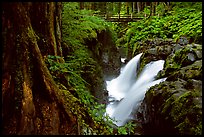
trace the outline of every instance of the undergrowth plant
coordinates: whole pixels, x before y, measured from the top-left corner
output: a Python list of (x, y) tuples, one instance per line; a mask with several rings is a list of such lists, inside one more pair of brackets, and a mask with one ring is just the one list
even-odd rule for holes
[[(89, 75), (98, 74), (97, 62), (93, 58), (91, 53), (88, 49), (86, 42), (88, 40), (97, 39), (97, 35), (102, 31), (109, 31), (112, 35), (113, 39), (116, 40), (116, 33), (114, 32), (112, 23), (105, 22), (102, 18), (91, 16), (94, 12), (90, 10), (79, 10), (78, 2), (71, 2), (69, 3), (63, 3), (62, 22), (62, 41), (68, 45), (71, 52), (65, 57), (55, 56), (49, 54), (45, 60), (49, 70), (61, 90), (62, 88), (64, 92), (71, 90), (73, 95), (74, 95), (87, 111), (89, 115), (94, 121), (94, 125), (91, 125), (84, 120), (79, 113), (77, 117), (81, 120), (79, 122), (82, 127), (82, 134), (97, 134), (101, 135), (116, 134), (124, 134), (124, 129), (119, 129), (117, 130), (113, 128), (113, 120), (109, 116), (105, 115), (105, 105), (97, 103), (94, 96), (90, 92), (89, 86), (93, 86), (83, 78), (83, 74)], [(60, 59), (63, 58), (64, 62), (59, 62), (58, 59)], [(72, 110), (73, 113), (78, 113), (78, 111)], [(73, 109), (78, 109), (74, 107)], [(113, 132), (116, 131), (116, 133)]]
[[(93, 128), (89, 127), (89, 126), (84, 120), (80, 121), (82, 122), (81, 124), (86, 128), (87, 128), (94, 133), (99, 134), (129, 134), (134, 133), (134, 129), (135, 125), (130, 122), (123, 126), (118, 128), (116, 133), (113, 133), (114, 129), (113, 126), (115, 125), (113, 124), (114, 120), (109, 117), (110, 116), (105, 115), (106, 110), (105, 109), (105, 105), (103, 104), (98, 104), (98, 103), (94, 101), (94, 96), (92, 96), (86, 86), (87, 82), (84, 80), (80, 74), (82, 72), (72, 69), (73, 63), (73, 62), (77, 60), (72, 60), (72, 62), (65, 62), (63, 63), (57, 62), (57, 59), (61, 58), (60, 56), (56, 56), (48, 55), (48, 56), (46, 60), (47, 65), (53, 77), (56, 81), (56, 82), (60, 83), (60, 80), (56, 78), (60, 75), (64, 75), (68, 82), (68, 85), (72, 87), (76, 92), (79, 100), (84, 106), (87, 110), (89, 114), (93, 119), (95, 122), (95, 124)], [(95, 128), (99, 128), (101, 130), (92, 130)], [(98, 127), (103, 126), (101, 129)], [(68, 88), (66, 87), (62, 86), (66, 89)]]
[[(130, 22), (129, 24), (129, 28), (126, 32), (126, 34), (117, 41), (118, 46), (122, 45), (126, 47), (129, 43), (132, 47), (134, 47), (135, 43), (146, 39), (160, 38), (164, 39), (169, 38), (173, 38), (176, 42), (181, 36), (185, 36), (189, 39), (193, 39), (193, 42), (198, 43), (202, 43), (202, 6), (201, 2), (172, 2), (172, 6), (173, 6), (171, 10), (164, 12), (165, 5), (161, 4), (160, 3), (157, 7), (157, 11), (158, 9), (156, 16), (152, 16), (149, 18), (145, 18), (142, 20), (135, 22)], [(148, 7), (147, 6), (145, 11), (149, 11)], [(142, 11), (141, 14), (145, 14)]]

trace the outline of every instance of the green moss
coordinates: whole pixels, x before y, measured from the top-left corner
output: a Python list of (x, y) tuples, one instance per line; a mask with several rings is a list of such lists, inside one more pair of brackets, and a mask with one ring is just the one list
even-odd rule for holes
[[(164, 108), (164, 110), (167, 110), (166, 108), (171, 106), (172, 109), (171, 109), (170, 113), (169, 113), (172, 119), (176, 124), (175, 128), (179, 129), (180, 133), (183, 134), (193, 134), (194, 131), (189, 131), (191, 128), (196, 129), (198, 128), (197, 125), (200, 121), (201, 120), (199, 116), (197, 120), (196, 121), (196, 115), (197, 115), (201, 115), (200, 114), (199, 111), (199, 107), (196, 109), (194, 105), (193, 98), (197, 97), (199, 95), (197, 92), (193, 91), (190, 91), (186, 92), (182, 95), (175, 99), (176, 98), (169, 98), (167, 102), (172, 104), (170, 105), (166, 105)], [(195, 115), (194, 113), (196, 113), (197, 114)], [(162, 111), (164, 112), (166, 111)]]
[(147, 92), (145, 96), (145, 102), (149, 105), (154, 105), (156, 110), (156, 113), (163, 116), (165, 120), (169, 120), (173, 122), (174, 127), (179, 130), (179, 134), (187, 134), (189, 135), (202, 134), (202, 126), (200, 126), (202, 123), (202, 101), (201, 96), (202, 96), (200, 84), (201, 84), (199, 80), (191, 80), (185, 81), (181, 79), (179, 79), (175, 81), (166, 81), (156, 86), (151, 87)]
[(162, 112), (162, 113), (167, 114), (171, 111), (172, 106), (175, 99), (175, 98), (176, 97), (172, 96), (166, 100), (163, 107)]

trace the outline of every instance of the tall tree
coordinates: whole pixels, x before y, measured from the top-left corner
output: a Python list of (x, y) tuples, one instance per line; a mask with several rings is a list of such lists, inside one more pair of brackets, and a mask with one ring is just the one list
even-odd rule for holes
[(139, 13), (141, 10), (141, 2), (137, 2), (137, 12)]
[(114, 11), (113, 8), (114, 8), (113, 5), (114, 7), (113, 2), (109, 2), (107, 3), (108, 7), (108, 12), (111, 16), (112, 15)]
[[(144, 8), (148, 7), (147, 6), (147, 2), (144, 2)], [(145, 18), (147, 16), (145, 12)]]
[(96, 6), (98, 6), (96, 4), (98, 3), (95, 2), (91, 2), (91, 8), (92, 10), (96, 10)]
[(118, 13), (120, 16), (121, 6), (122, 6), (120, 1), (119, 3), (118, 1)]
[(44, 59), (48, 54), (61, 56), (61, 8), (62, 4), (53, 2), (34, 3), (30, 2), (23, 3), (19, 2), (15, 3), (8, 3), (4, 2), (2, 6), (2, 26), (3, 48), (2, 79), (2, 114), (3, 134), (78, 134), (79, 128), (75, 128), (78, 122), (77, 116), (72, 113), (67, 105), (71, 104), (75, 106), (78, 105), (81, 110), (79, 102), (75, 101), (73, 96), (67, 91), (69, 98), (68, 100), (63, 96), (62, 91), (58, 87), (52, 77), (45, 63)]
[(106, 14), (106, 2), (99, 2), (98, 4), (99, 10), (100, 10), (102, 14)]
[(129, 15), (129, 2), (126, 2), (126, 7), (127, 15)]
[(80, 9), (84, 9), (84, 2), (80, 2)]
[(135, 2), (132, 2), (132, 6), (131, 4), (132, 8), (132, 14), (134, 14), (135, 10), (135, 6), (134, 8)]
[(151, 2), (150, 5), (150, 15), (153, 16), (155, 15), (156, 11), (157, 2)]

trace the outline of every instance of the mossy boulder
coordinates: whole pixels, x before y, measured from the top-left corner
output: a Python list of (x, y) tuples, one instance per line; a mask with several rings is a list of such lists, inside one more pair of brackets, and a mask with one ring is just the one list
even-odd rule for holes
[[(146, 93), (145, 98), (141, 106), (138, 114), (143, 116), (138, 118), (143, 122), (144, 134), (172, 134), (176, 135), (178, 134), (191, 135), (202, 134), (202, 81), (193, 79), (186, 81), (179, 78), (175, 81), (166, 81), (160, 84), (150, 88), (150, 90)], [(154, 132), (158, 130), (160, 132)]]
[(137, 42), (134, 47), (135, 47), (133, 54), (134, 56), (142, 52), (144, 54), (141, 57), (140, 64), (140, 68), (138, 72), (140, 73), (145, 65), (152, 61), (161, 60), (165, 60), (174, 50), (174, 46), (176, 45), (183, 46), (178, 44), (177, 44), (171, 39), (164, 40), (159, 38), (154, 38), (156, 39), (149, 39), (141, 42)]
[[(159, 75), (161, 77), (166, 77), (171, 75), (172, 73), (175, 76), (176, 71), (183, 67), (185, 67), (192, 64), (197, 60), (203, 59), (202, 58), (202, 45), (194, 44), (189, 44), (180, 49), (169, 55), (165, 61), (164, 68)], [(188, 66), (185, 70), (184, 72), (188, 70), (186, 70), (188, 68)], [(200, 66), (199, 64), (198, 66)]]
[(160, 134), (183, 135), (202, 135), (202, 45), (194, 44), (188, 44), (183, 46), (176, 50), (173, 50), (171, 54), (169, 54), (165, 61), (164, 69), (161, 71), (157, 77), (158, 78), (167, 77), (166, 81), (163, 82), (152, 87), (147, 91), (144, 99), (137, 113), (136, 118), (140, 120), (142, 123), (144, 131), (144, 134)]

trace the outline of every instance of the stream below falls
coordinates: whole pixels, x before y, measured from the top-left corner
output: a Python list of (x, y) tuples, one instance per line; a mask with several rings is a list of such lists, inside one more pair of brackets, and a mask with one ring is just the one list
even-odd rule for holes
[[(120, 75), (117, 77), (110, 80), (106, 80), (106, 88), (108, 91), (108, 102), (105, 115), (109, 115), (112, 119), (115, 119), (114, 123), (118, 126), (122, 126), (126, 124), (129, 120), (134, 119), (132, 112), (138, 108), (144, 98), (146, 92), (150, 87), (155, 85), (161, 82), (166, 80), (166, 78), (155, 80), (155, 77), (159, 71), (163, 69), (164, 64), (164, 60), (153, 61), (149, 63), (143, 68), (142, 72), (138, 75), (138, 70), (140, 66), (140, 58), (142, 54), (143, 53), (140, 53), (130, 60), (126, 65), (121, 68)], [(120, 59), (123, 63), (124, 59), (124, 58)]]

